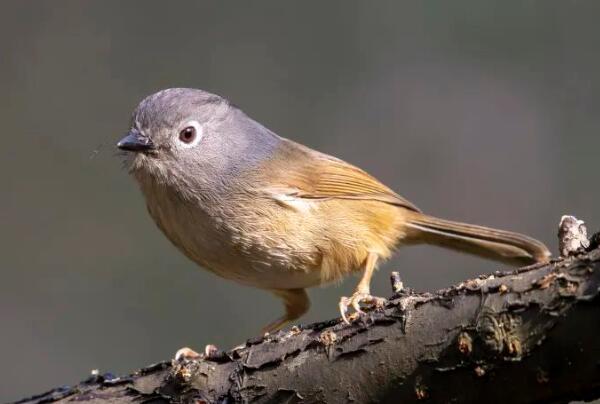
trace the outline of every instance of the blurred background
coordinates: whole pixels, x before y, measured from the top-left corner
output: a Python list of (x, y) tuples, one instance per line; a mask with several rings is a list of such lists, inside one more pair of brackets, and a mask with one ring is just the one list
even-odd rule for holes
[[(562, 214), (570, 213), (586, 220), (591, 231), (600, 228), (598, 152), (600, 145), (600, 1), (399, 2), (319, 1), (290, 2), (46, 1), (1, 1), (0, 6), (0, 111), (1, 133), (0, 266), (0, 401), (5, 402), (85, 378), (93, 368), (121, 374), (170, 357), (183, 345), (201, 349), (209, 342), (226, 349), (244, 341), (283, 311), (280, 303), (269, 294), (225, 281), (201, 270), (176, 251), (150, 220), (138, 188), (124, 169), (113, 145), (127, 129), (130, 112), (144, 96), (168, 86), (198, 87), (225, 96), (273, 131), (361, 166), (427, 212), (444, 217), (524, 232), (545, 241), (555, 252), (557, 224)], [(403, 248), (374, 278), (373, 293), (389, 296), (388, 272), (399, 269), (406, 285), (421, 291), (445, 287), (481, 273), (502, 269), (497, 264), (429, 247)], [(336, 317), (339, 295), (349, 295), (357, 280), (353, 278), (338, 286), (310, 290), (313, 306), (303, 323)]]

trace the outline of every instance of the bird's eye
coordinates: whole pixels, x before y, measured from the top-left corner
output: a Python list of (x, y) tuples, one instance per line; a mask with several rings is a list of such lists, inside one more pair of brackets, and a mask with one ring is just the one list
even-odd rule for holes
[(187, 122), (181, 126), (183, 129), (180, 130), (178, 136), (179, 146), (185, 148), (190, 148), (194, 147), (199, 143), (203, 136), (203, 128), (196, 120), (192, 120)]
[(196, 128), (193, 126), (188, 126), (181, 130), (179, 134), (179, 139), (183, 142), (187, 144), (191, 143), (196, 139), (197, 133)]

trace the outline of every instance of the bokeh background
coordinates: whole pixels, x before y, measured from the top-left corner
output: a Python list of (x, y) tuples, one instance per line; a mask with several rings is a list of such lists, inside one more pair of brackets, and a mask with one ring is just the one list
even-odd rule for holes
[[(11, 1), (0, 2), (0, 120), (1, 124), (0, 273), (0, 401), (9, 401), (59, 385), (78, 382), (93, 369), (121, 374), (172, 356), (182, 345), (201, 349), (208, 342), (227, 348), (257, 334), (260, 327), (280, 314), (281, 304), (267, 293), (235, 285), (200, 270), (173, 248), (150, 220), (138, 189), (115, 154), (114, 144), (126, 130), (130, 113), (142, 97), (161, 88), (177, 86), (199, 87), (225, 96), (272, 130), (365, 168), (426, 211), (440, 216), (521, 231), (543, 240), (556, 251), (555, 233), (561, 214), (572, 213), (587, 221), (591, 230), (600, 228), (598, 152), (600, 145), (600, 1), (466, 1), (394, 2), (324, 1), (188, 2), (136, 1)], [(399, 269), (407, 285), (418, 290), (433, 290), (500, 267), (496, 264), (429, 247), (404, 249), (376, 275), (373, 291), (389, 296), (388, 273)], [(335, 317), (339, 295), (351, 293), (356, 278), (338, 286), (311, 290), (313, 306), (303, 323)]]

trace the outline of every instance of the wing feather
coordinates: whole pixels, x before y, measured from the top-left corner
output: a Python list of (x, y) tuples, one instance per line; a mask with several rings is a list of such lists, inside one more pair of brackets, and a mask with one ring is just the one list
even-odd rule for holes
[(283, 143), (279, 150), (277, 161), (270, 161), (270, 167), (281, 165), (286, 169), (270, 170), (268, 182), (270, 188), (279, 195), (284, 194), (298, 198), (313, 199), (345, 199), (378, 201), (403, 207), (413, 211), (420, 211), (416, 206), (387, 187), (366, 172), (352, 165), (334, 157), (318, 152), (283, 138)]

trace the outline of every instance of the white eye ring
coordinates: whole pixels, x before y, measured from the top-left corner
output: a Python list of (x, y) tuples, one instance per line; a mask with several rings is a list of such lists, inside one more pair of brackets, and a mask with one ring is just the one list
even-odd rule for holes
[(178, 134), (178, 140), (180, 145), (185, 148), (191, 148), (196, 146), (199, 142), (203, 136), (203, 128), (196, 120), (187, 122), (179, 131)]

